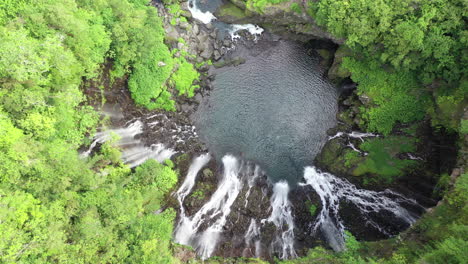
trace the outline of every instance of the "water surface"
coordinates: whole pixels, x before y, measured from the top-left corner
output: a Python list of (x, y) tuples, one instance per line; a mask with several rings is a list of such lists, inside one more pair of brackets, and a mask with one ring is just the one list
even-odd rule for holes
[(210, 96), (204, 99), (196, 113), (195, 120), (201, 139), (207, 144), (218, 160), (228, 152), (258, 163), (274, 183), (282, 179), (295, 183), (302, 178), (304, 167), (311, 164), (315, 156), (320, 150), (326, 140), (326, 130), (334, 126), (337, 109), (337, 89), (323, 77), (323, 71), (317, 58), (309, 56), (303, 46), (292, 41), (279, 41), (260, 41), (255, 45), (247, 47), (240, 45), (232, 56), (240, 56), (247, 59), (246, 63), (235, 67), (226, 67), (215, 70), (214, 88)]

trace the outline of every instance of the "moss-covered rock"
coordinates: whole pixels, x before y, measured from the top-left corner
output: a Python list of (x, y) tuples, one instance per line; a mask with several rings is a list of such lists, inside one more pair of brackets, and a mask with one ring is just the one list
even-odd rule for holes
[(346, 174), (351, 175), (351, 170), (347, 168), (344, 164), (345, 164), (344, 153), (345, 155), (345, 141), (341, 138), (336, 138), (327, 142), (320, 153), (316, 158), (316, 163), (319, 167), (337, 175), (341, 175)]
[[(274, 33), (281, 35), (286, 35), (292, 37), (299, 37), (306, 38), (300, 40), (315, 39), (323, 39), (330, 40), (338, 44), (343, 44), (345, 40), (335, 37), (327, 32), (316, 24), (313, 18), (309, 16), (303, 7), (303, 1), (298, 0), (288, 1), (281, 1), (276, 4), (267, 3), (260, 6), (252, 4), (252, 1), (242, 0), (230, 0), (230, 2), (244, 10), (244, 13), (250, 18), (245, 22), (259, 24), (263, 27), (267, 27)], [(273, 25), (272, 27), (268, 27), (267, 25)], [(300, 10), (304, 12), (297, 12)]]
[(341, 45), (338, 49), (335, 54), (335, 57), (332, 65), (328, 72), (328, 76), (330, 80), (331, 80), (335, 83), (340, 83), (345, 79), (350, 77), (351, 75), (350, 71), (341, 66), (344, 57), (352, 55), (351, 54), (351, 50), (347, 47), (343, 45)]
[(243, 23), (247, 21), (248, 16), (245, 11), (236, 5), (232, 3), (226, 3), (226, 4), (222, 6), (215, 12), (215, 16), (221, 21), (228, 23)]

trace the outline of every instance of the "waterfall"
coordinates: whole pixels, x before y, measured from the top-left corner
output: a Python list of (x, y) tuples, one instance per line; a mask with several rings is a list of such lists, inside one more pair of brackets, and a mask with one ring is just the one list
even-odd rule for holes
[(247, 30), (251, 35), (256, 36), (260, 35), (263, 33), (264, 29), (256, 25), (250, 24), (233, 24), (229, 30), (229, 34), (231, 35), (231, 39), (234, 40), (241, 38), (239, 37), (241, 36), (237, 33), (242, 30)]
[(406, 198), (400, 194), (389, 190), (379, 192), (361, 189), (359, 189), (345, 179), (341, 179), (331, 174), (319, 171), (314, 167), (305, 167), (304, 176), (306, 183), (301, 185), (310, 185), (317, 193), (320, 197), (322, 205), (322, 209), (314, 225), (314, 231), (320, 229), (323, 235), (331, 247), (336, 251), (341, 251), (345, 249), (344, 236), (344, 226), (339, 216), (339, 203), (341, 199), (351, 203), (357, 207), (365, 220), (365, 224), (374, 227), (382, 233), (390, 236), (391, 232), (386, 225), (381, 225), (373, 218), (373, 214), (386, 212), (391, 214), (396, 219), (409, 226), (416, 221), (417, 217), (404, 208), (403, 205), (420, 207), (415, 200)]
[(185, 210), (183, 204), (183, 202), (187, 196), (191, 191), (195, 184), (195, 180), (200, 170), (208, 163), (211, 158), (209, 154), (206, 153), (194, 159), (188, 170), (187, 175), (184, 181), (176, 193), (177, 198), (180, 206), (180, 218), (185, 218)]
[(269, 218), (262, 220), (262, 223), (271, 222), (277, 227), (278, 234), (272, 244), (272, 251), (280, 254), (280, 258), (283, 259), (298, 257), (294, 249), (294, 219), (292, 215), (292, 210), (290, 201), (288, 199), (289, 187), (288, 183), (284, 181), (280, 181), (274, 185), (271, 201), (272, 212)]
[[(227, 30), (230, 35), (232, 40), (240, 39), (239, 31), (243, 30), (247, 30), (251, 34), (255, 36), (261, 35), (263, 33), (264, 29), (256, 25), (250, 24), (233, 24), (228, 26), (228, 30)], [(211, 12), (207, 11), (203, 11), (199, 8), (197, 0), (189, 0), (188, 5), (189, 10), (194, 18), (200, 21), (205, 24), (208, 24), (212, 22), (217, 19)]]
[(132, 168), (142, 164), (149, 159), (154, 159), (159, 162), (163, 162), (167, 159), (169, 159), (176, 153), (172, 148), (167, 148), (162, 144), (154, 144), (150, 146), (145, 146), (140, 140), (135, 137), (143, 132), (143, 123), (139, 120), (129, 122), (128, 126), (122, 128), (107, 130), (96, 133), (93, 141), (88, 149), (79, 155), (82, 157), (88, 157), (98, 144), (101, 144), (112, 139), (115, 135), (119, 140), (114, 144), (122, 150), (122, 161), (130, 167)]
[(252, 188), (255, 184), (257, 178), (259, 177), (260, 173), (260, 167), (257, 165), (255, 165), (255, 169), (254, 170), (253, 175), (251, 175), (251, 168), (252, 167), (248, 166), (247, 170), (247, 177), (248, 175), (247, 181), (248, 185), (248, 189), (245, 196), (245, 202), (244, 207), (246, 208), (248, 204), (248, 199)]
[(121, 144), (125, 144), (134, 142), (134, 137), (138, 134), (142, 133), (143, 125), (142, 121), (137, 120), (126, 127), (117, 129), (108, 130), (96, 133), (94, 137), (93, 141), (87, 151), (85, 151), (79, 156), (84, 157), (88, 157), (97, 145), (97, 144), (101, 144), (107, 141), (112, 139), (113, 135), (119, 137), (119, 141)]
[(189, 0), (188, 5), (189, 10), (194, 18), (200, 20), (202, 23), (207, 24), (213, 21), (214, 20), (216, 20), (216, 18), (212, 13), (208, 11), (204, 12), (199, 9), (197, 0)]
[(260, 228), (257, 224), (256, 220), (252, 218), (249, 226), (245, 234), (245, 238), (244, 240), (246, 245), (246, 249), (249, 250), (252, 246), (252, 241), (255, 248), (255, 257), (259, 258), (261, 254), (260, 233)]
[[(231, 207), (242, 188), (242, 182), (239, 176), (240, 168), (238, 160), (234, 157), (230, 155), (225, 155), (222, 160), (224, 168), (223, 176), (219, 184), (217, 189), (211, 197), (193, 217), (187, 217), (181, 218), (175, 232), (175, 242), (182, 244), (189, 245), (195, 248), (200, 256), (204, 259), (208, 258), (214, 251), (223, 227), (226, 223), (227, 217), (231, 211)], [(200, 234), (197, 234), (203, 223), (210, 225)]]
[(362, 138), (371, 137), (378, 137), (379, 135), (372, 133), (364, 133), (356, 131), (352, 131), (351, 133), (343, 132), (337, 132), (334, 136), (330, 136), (329, 139), (330, 140), (340, 137), (345, 136), (352, 138), (356, 138), (362, 140), (360, 141), (364, 142), (364, 139)]

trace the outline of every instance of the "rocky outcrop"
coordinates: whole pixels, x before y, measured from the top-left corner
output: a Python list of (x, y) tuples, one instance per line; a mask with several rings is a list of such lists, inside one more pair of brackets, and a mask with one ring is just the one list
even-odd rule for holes
[(339, 47), (335, 53), (333, 63), (328, 72), (328, 76), (330, 80), (337, 84), (338, 84), (342, 83), (345, 79), (349, 78), (351, 75), (350, 71), (345, 69), (341, 66), (344, 57), (352, 55), (351, 54), (351, 50), (346, 46), (343, 45)]
[(201, 23), (193, 18), (188, 8), (188, 1), (180, 1), (181, 11), (179, 18), (167, 11), (161, 3), (157, 5), (159, 13), (164, 20), (164, 28), (166, 32), (166, 41), (172, 50), (177, 49), (176, 56), (185, 56), (187, 60), (195, 64), (200, 64), (209, 60), (216, 61), (220, 59), (227, 51), (233, 47), (233, 43), (230, 37), (223, 39), (219, 37), (218, 29), (214, 28), (211, 24), (206, 25)]
[[(285, 1), (287, 2), (271, 5), (267, 5), (263, 10), (259, 11), (252, 7), (247, 6), (245, 0), (229, 0), (235, 5), (244, 10), (246, 16), (232, 20), (235, 22), (252, 23), (259, 24), (274, 33), (279, 35), (286, 36), (291, 39), (305, 40), (316, 39), (324, 39), (329, 40), (337, 44), (343, 44), (344, 40), (333, 36), (317, 24), (314, 19), (309, 16), (305, 10), (307, 10), (304, 1)], [(296, 12), (291, 7), (292, 4), (297, 4), (304, 12)], [(221, 19), (231, 19), (233, 16), (226, 15), (219, 18)], [(223, 14), (222, 8), (217, 14), (219, 15)]]

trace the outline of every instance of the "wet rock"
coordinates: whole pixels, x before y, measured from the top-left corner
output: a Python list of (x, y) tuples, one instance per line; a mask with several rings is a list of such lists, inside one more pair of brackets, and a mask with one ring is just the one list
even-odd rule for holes
[(335, 55), (333, 63), (328, 72), (328, 75), (329, 79), (335, 83), (339, 83), (343, 82), (343, 80), (350, 77), (351, 73), (347, 70), (342, 67), (341, 66), (344, 57), (351, 55), (351, 50), (348, 48), (344, 46), (340, 46), (336, 52), (335, 51)]

